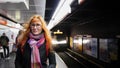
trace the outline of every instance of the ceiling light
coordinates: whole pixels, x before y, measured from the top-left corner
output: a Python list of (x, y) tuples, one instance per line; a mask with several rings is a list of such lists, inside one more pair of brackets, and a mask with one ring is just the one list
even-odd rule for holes
[(54, 32), (54, 34), (62, 34), (64, 33), (59, 30), (56, 30), (58, 31)]
[(85, 0), (78, 0), (78, 4), (80, 4)]
[(15, 16), (16, 20), (20, 20), (21, 16), (20, 11), (16, 11), (15, 14)]
[(60, 1), (51, 19), (48, 25), (48, 29), (50, 30), (51, 29), (61, 21), (67, 14), (71, 13), (71, 9), (70, 4), (75, 0), (60, 0)]

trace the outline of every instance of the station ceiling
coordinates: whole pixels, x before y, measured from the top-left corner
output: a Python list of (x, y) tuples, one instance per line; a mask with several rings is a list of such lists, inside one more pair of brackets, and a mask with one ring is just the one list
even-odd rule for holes
[(117, 1), (107, 0), (85, 0), (83, 3), (79, 4), (78, 5), (76, 0), (71, 6), (72, 8), (73, 9), (71, 14), (67, 15), (59, 24), (52, 29), (52, 31), (56, 31), (58, 29), (62, 30), (62, 31), (67, 33), (68, 32), (73, 30), (77, 30), (81, 33), (79, 34), (95, 34), (102, 35), (104, 34), (109, 36), (110, 35), (120, 35), (120, 25), (119, 27), (120, 20), (118, 19), (120, 19), (119, 15), (120, 17), (119, 9), (120, 9), (119, 5)]
[[(120, 34), (119, 21), (120, 23), (119, 16), (120, 16), (119, 11), (120, 8), (118, 3), (120, 2), (109, 0), (82, 0), (84, 1), (80, 4), (78, 4), (78, 0), (73, 0), (75, 1), (71, 4), (72, 12), (65, 17), (61, 22), (51, 29), (51, 31), (55, 31), (59, 29), (65, 31), (63, 32), (67, 31), (71, 31), (73, 28), (77, 28), (80, 32), (87, 34), (85, 33), (98, 33), (98, 34), (102, 33), (106, 33), (106, 32), (110, 34)], [(46, 0), (45, 6), (43, 3), (43, 5), (37, 4), (35, 4), (41, 1), (37, 0), (29, 0), (29, 10), (26, 10), (26, 8), (28, 8), (23, 6), (25, 5), (21, 4), (15, 6), (11, 5), (10, 7), (10, 5), (4, 3), (0, 3), (0, 9), (6, 10), (11, 16), (15, 16), (16, 10), (18, 10), (18, 8), (21, 12), (22, 20), (20, 21), (16, 21), (17, 23), (23, 23), (27, 20), (28, 20), (31, 15), (36, 14), (38, 13), (38, 14), (42, 14), (44, 16), (45, 20), (47, 23), (48, 24), (58, 4), (60, 0)], [(37, 7), (38, 9), (39, 7), (40, 12), (38, 12)], [(45, 8), (44, 9), (46, 10), (40, 10), (41, 9)], [(13, 3), (11, 4), (16, 4), (14, 3)], [(11, 20), (13, 20), (15, 21), (14, 19)]]

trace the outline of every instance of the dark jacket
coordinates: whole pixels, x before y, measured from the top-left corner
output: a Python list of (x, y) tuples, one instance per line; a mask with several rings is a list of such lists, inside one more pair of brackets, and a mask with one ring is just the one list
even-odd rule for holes
[[(15, 64), (15, 68), (31, 68), (31, 49), (29, 44), (27, 42), (23, 48), (23, 53), (19, 47), (18, 48), (16, 54)], [(48, 53), (48, 57), (46, 54), (46, 48), (44, 43), (39, 49), (40, 56), (42, 65), (42, 68), (56, 68), (56, 62), (55, 55), (53, 51), (51, 51)], [(49, 65), (47, 65), (47, 59), (49, 59)]]
[(0, 39), (0, 44), (3, 46), (8, 46), (9, 38), (6, 36), (1, 36)]

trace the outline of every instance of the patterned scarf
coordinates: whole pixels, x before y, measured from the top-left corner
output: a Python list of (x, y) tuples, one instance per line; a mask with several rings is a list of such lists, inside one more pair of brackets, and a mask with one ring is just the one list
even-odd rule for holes
[[(42, 47), (42, 45), (45, 41), (44, 34), (43, 33), (39, 35), (35, 36), (31, 33), (29, 34), (30, 38), (28, 41), (28, 43), (29, 43), (32, 50), (31, 55), (31, 68), (42, 68), (40, 57), (39, 49), (38, 49), (41, 45)], [(40, 39), (38, 41), (34, 40), (36, 39)]]

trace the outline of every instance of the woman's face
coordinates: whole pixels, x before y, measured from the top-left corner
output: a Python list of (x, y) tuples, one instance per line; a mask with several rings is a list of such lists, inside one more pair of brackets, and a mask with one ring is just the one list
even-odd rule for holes
[(35, 35), (37, 35), (41, 33), (42, 31), (42, 25), (40, 20), (36, 18), (35, 18), (31, 21), (30, 28), (31, 32)]

